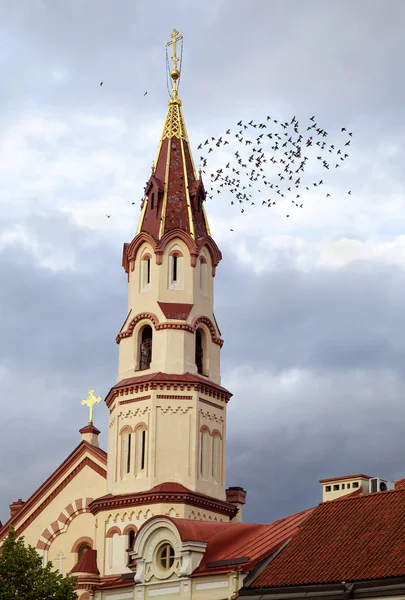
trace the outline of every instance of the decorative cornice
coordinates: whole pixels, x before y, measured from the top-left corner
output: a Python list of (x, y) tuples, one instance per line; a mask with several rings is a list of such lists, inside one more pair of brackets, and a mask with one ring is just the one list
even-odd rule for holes
[(109, 409), (115, 398), (126, 395), (140, 393), (155, 390), (195, 391), (226, 403), (229, 401), (232, 395), (229, 391), (211, 381), (203, 381), (199, 376), (188, 373), (182, 374), (173, 374), (156, 373), (152, 374), (122, 380), (111, 388), (105, 399), (106, 404)]
[(163, 261), (163, 254), (167, 244), (174, 239), (179, 238), (185, 243), (189, 250), (190, 254), (190, 266), (195, 267), (197, 263), (197, 258), (204, 246), (206, 246), (210, 255), (212, 264), (212, 275), (215, 277), (216, 267), (222, 258), (222, 254), (214, 240), (209, 236), (200, 239), (196, 242), (189, 235), (181, 229), (177, 228), (168, 232), (158, 241), (148, 232), (142, 231), (136, 235), (130, 243), (125, 243), (123, 247), (123, 252), (122, 265), (127, 274), (129, 274), (129, 269), (133, 270), (133, 266), (139, 249), (143, 243), (148, 243), (154, 251), (157, 265), (161, 265)]
[(115, 496), (107, 496), (93, 500), (89, 506), (90, 511), (95, 515), (102, 511), (110, 511), (111, 509), (128, 508), (135, 506), (154, 504), (184, 504), (202, 508), (228, 517), (231, 519), (237, 514), (237, 508), (229, 502), (219, 500), (190, 490), (184, 491), (155, 491), (151, 490), (145, 492)]

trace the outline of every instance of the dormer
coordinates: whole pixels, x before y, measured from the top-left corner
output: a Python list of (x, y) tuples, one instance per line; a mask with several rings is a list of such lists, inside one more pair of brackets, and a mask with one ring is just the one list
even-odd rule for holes
[(145, 190), (145, 195), (144, 202), (147, 201), (148, 203), (148, 211), (158, 211), (159, 204), (162, 198), (164, 190), (164, 184), (152, 173), (150, 178), (146, 185)]
[[(176, 521), (182, 523), (183, 519), (173, 519), (169, 517), (164, 516), (160, 517), (154, 517), (148, 521), (141, 527), (135, 540), (133, 551), (129, 553), (130, 564), (136, 564), (135, 583), (140, 584), (154, 584), (166, 579), (168, 583), (172, 580), (177, 580), (182, 577), (188, 577), (198, 568), (204, 555), (207, 545), (205, 541), (185, 539), (181, 531), (176, 525)], [(186, 524), (193, 525), (189, 520)]]

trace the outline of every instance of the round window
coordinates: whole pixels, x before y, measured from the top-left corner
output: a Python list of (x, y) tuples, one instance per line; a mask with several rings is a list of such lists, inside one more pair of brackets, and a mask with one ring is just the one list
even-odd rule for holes
[(161, 569), (166, 571), (170, 569), (174, 562), (174, 554), (175, 556), (174, 548), (168, 543), (164, 543), (159, 549), (157, 555), (157, 560), (158, 564)]

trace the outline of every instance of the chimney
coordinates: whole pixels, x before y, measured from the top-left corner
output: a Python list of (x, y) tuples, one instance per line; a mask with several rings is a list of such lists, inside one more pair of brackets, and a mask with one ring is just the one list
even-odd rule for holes
[(100, 432), (91, 422), (84, 427), (79, 430), (79, 433), (81, 433), (82, 441), (85, 441), (92, 445), (96, 447), (99, 447), (98, 436)]
[(226, 501), (232, 504), (237, 507), (238, 511), (234, 518), (233, 517), (232, 522), (242, 522), (242, 510), (243, 506), (246, 502), (246, 496), (247, 492), (243, 488), (239, 487), (229, 487), (226, 491)]
[(350, 475), (332, 478), (322, 479), (319, 481), (322, 486), (323, 495), (322, 500), (324, 502), (348, 495), (357, 492), (358, 494), (369, 493), (369, 482), (372, 478), (370, 476), (362, 474), (356, 474), (354, 475)]
[(10, 516), (11, 518), (15, 516), (21, 509), (25, 503), (20, 497), (18, 500), (10, 504), (9, 508), (10, 510)]

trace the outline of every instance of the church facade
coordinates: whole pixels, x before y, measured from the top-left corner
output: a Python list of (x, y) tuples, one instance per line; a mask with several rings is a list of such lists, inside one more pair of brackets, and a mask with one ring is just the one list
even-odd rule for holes
[[(211, 526), (239, 523), (246, 494), (241, 488), (225, 489), (226, 410), (232, 394), (221, 385), (220, 353), (223, 342), (214, 314), (214, 276), (222, 255), (211, 235), (204, 206), (205, 192), (201, 176), (195, 169), (178, 93), (177, 44), (181, 38), (175, 30), (170, 41), (173, 51), (172, 92), (155, 163), (145, 190), (140, 219), (134, 239), (123, 247), (123, 265), (128, 279), (128, 312), (116, 339), (118, 346), (118, 380), (105, 399), (109, 412), (108, 433), (108, 454), (98, 447), (98, 431), (91, 420), (81, 431), (81, 443), (52, 476), (25, 503), (21, 499), (10, 506), (10, 518), (0, 533), (1, 539), (12, 525), (43, 556), (44, 562), (50, 560), (64, 573), (72, 572), (78, 579), (81, 598), (113, 598), (116, 586), (120, 589), (117, 597), (124, 598), (123, 588), (133, 589), (135, 580), (144, 595), (162, 582), (191, 575), (202, 561), (205, 541), (183, 540), (184, 522), (201, 522)], [(207, 586), (209, 597), (224, 597), (223, 581), (218, 595), (211, 579)], [(181, 588), (182, 595), (192, 591), (193, 583)], [(95, 398), (92, 390), (88, 400), (90, 407)], [(225, 577), (232, 589), (239, 585)], [(181, 532), (176, 523), (183, 522)]]
[(217, 600), (230, 600), (239, 596), (296, 598), (301, 596), (339, 598), (405, 597), (405, 541), (402, 524), (405, 507), (405, 480), (398, 481), (394, 489), (382, 488), (374, 493), (367, 476), (362, 474), (321, 481), (325, 500), (318, 506), (269, 524), (242, 523), (242, 511), (247, 493), (240, 487), (225, 488), (226, 416), (231, 393), (221, 385), (220, 353), (223, 341), (214, 313), (214, 280), (222, 254), (211, 236), (204, 205), (206, 195), (201, 176), (195, 169), (177, 88), (179, 75), (176, 45), (182, 38), (174, 29), (170, 43), (173, 49), (172, 92), (155, 163), (145, 189), (139, 224), (132, 241), (123, 247), (123, 266), (128, 280), (128, 310), (116, 339), (118, 347), (118, 379), (104, 399), (108, 409), (108, 454), (98, 447), (98, 429), (93, 425), (92, 408), (99, 400), (92, 389), (85, 403), (90, 407), (90, 422), (80, 430), (81, 442), (51, 476), (25, 502), (20, 499), (10, 505), (10, 518), (0, 529), (0, 545), (11, 526), (47, 561), (51, 560), (62, 573), (75, 575), (79, 600), (146, 600), (152, 597)]

